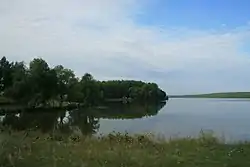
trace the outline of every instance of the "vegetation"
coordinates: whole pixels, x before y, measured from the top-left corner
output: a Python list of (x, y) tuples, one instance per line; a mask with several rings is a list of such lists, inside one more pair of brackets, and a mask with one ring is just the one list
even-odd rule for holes
[(14, 102), (10, 99), (6, 98), (2, 96), (0, 96), (0, 104), (10, 104)]
[[(197, 166), (212, 167), (233, 167), (237, 166), (246, 167), (250, 165), (250, 143), (236, 143), (226, 144), (210, 135), (203, 134), (198, 138), (170, 139), (172, 140), (159, 139), (154, 136), (140, 135), (130, 136), (127, 134), (111, 134), (103, 136), (97, 136), (98, 130), (100, 126), (100, 119), (104, 118), (121, 119), (127, 119), (140, 118), (157, 114), (158, 110), (166, 104), (164, 103), (158, 103), (168, 98), (165, 92), (159, 88), (157, 84), (138, 81), (129, 80), (97, 81), (91, 74), (87, 73), (79, 79), (72, 70), (66, 68), (61, 65), (50, 67), (45, 60), (38, 58), (31, 61), (28, 66), (21, 62), (9, 62), (4, 56), (0, 61), (0, 167), (12, 167), (39, 166), (43, 167), (58, 166), (67, 167), (76, 166), (107, 167), (127, 166), (131, 167), (150, 166), (158, 167), (163, 166), (171, 166), (192, 167)], [(236, 92), (234, 93), (222, 93), (180, 96), (183, 97), (240, 98), (250, 98), (250, 92)], [(119, 105), (120, 102), (135, 102), (144, 103), (144, 105)], [(69, 105), (83, 105), (88, 107), (82, 108), (78, 108), (70, 109)], [(7, 104), (19, 103), (17, 108)], [(67, 106), (67, 111), (61, 108)], [(112, 108), (115, 112), (109, 109)]]
[(15, 133), (10, 136), (2, 134), (0, 142), (1, 147), (0, 152), (0, 167), (24, 167), (28, 166), (45, 167), (71, 167), (75, 166), (96, 167), (115, 167), (119, 166), (128, 167), (146, 167), (144, 166), (157, 167), (167, 166), (176, 167), (178, 166), (183, 167), (205, 166), (203, 167), (234, 167), (238, 166), (243, 167), (248, 167), (250, 164), (250, 143), (245, 143), (223, 144), (211, 136), (203, 135), (197, 139), (186, 138), (182, 139), (176, 139), (168, 141), (162, 140), (152, 140), (151, 136), (142, 135), (130, 136), (126, 134), (113, 134), (103, 137), (80, 137), (73, 135), (67, 138), (57, 138), (54, 136), (38, 136), (35, 134), (23, 135), (19, 133)]
[(225, 92), (223, 93), (214, 93), (206, 94), (190, 95), (174, 95), (169, 97), (173, 98), (250, 98), (250, 92)]
[(121, 99), (126, 102), (130, 101), (147, 102), (157, 102), (166, 100), (167, 96), (165, 92), (159, 88), (157, 84), (153, 83), (146, 83), (139, 81), (129, 80), (101, 81), (95, 80), (91, 74), (87, 73), (80, 78), (76, 77), (73, 71), (64, 67), (61, 65), (51, 68), (46, 61), (40, 58), (36, 58), (29, 63), (29, 67), (22, 62), (9, 62), (4, 56), (0, 61), (0, 92), (2, 96), (0, 102), (4, 102), (3, 97), (33, 107), (51, 105), (55, 105), (56, 101), (60, 106), (64, 102), (72, 102), (81, 103), (87, 106), (93, 106), (101, 103), (107, 100), (114, 99)]

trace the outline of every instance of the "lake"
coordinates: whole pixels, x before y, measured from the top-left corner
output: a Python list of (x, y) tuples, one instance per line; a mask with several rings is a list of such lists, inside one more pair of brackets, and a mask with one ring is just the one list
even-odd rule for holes
[(86, 135), (88, 134), (92, 135), (107, 134), (113, 132), (127, 132), (130, 134), (147, 133), (151, 133), (169, 138), (190, 136), (195, 137), (199, 135), (201, 130), (208, 132), (212, 132), (218, 137), (223, 138), (227, 141), (250, 140), (250, 100), (236, 99), (205, 99), (177, 98), (175, 99), (171, 99), (166, 103), (162, 103), (158, 105), (130, 105), (110, 104), (103, 108), (83, 109), (67, 111), (60, 110), (56, 111), (47, 110), (31, 111), (19, 111), (12, 113), (5, 113), (1, 111), (0, 121), (4, 128), (8, 126), (16, 130), (39, 130), (45, 133), (49, 133), (56, 130), (65, 133), (69, 134), (77, 130), (81, 133)]

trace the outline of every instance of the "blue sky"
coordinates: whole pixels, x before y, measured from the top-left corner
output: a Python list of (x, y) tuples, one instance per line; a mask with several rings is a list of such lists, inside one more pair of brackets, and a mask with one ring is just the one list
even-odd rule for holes
[(139, 15), (137, 19), (136, 19), (139, 23), (147, 25), (159, 25), (167, 27), (184, 27), (198, 29), (221, 29), (232, 28), (243, 25), (247, 24), (249, 22), (250, 12), (249, 8), (250, 4), (250, 1), (246, 0), (155, 0), (146, 5), (143, 10), (143, 14)]
[(78, 76), (82, 75), (86, 72), (92, 73), (96, 79), (104, 80), (111, 79), (133, 79), (154, 82), (170, 94), (185, 94), (230, 91), (250, 91), (250, 85), (250, 9), (249, 11), (250, 1), (246, 0), (119, 0), (39, 0), (21, 0), (0, 1), (0, 56), (6, 56), (11, 60), (22, 60), (28, 62), (35, 57), (41, 57), (47, 60), (51, 66), (61, 64), (74, 70)]

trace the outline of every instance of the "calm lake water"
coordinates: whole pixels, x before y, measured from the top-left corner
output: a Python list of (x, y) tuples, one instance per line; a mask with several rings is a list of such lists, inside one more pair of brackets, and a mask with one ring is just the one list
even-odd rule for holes
[(250, 140), (250, 100), (230, 99), (170, 99), (164, 107), (155, 116), (132, 120), (116, 120), (100, 119), (100, 133), (107, 133), (113, 131), (113, 130), (121, 132), (126, 131), (132, 133), (151, 132), (155, 134), (160, 134), (168, 138), (171, 137), (175, 137), (198, 136), (201, 130), (208, 132), (213, 131), (214, 134), (219, 137), (223, 137), (227, 140)]
[(250, 100), (234, 99), (185, 99), (178, 98), (174, 99), (171, 99), (165, 104), (154, 106), (150, 105), (146, 106), (132, 105), (134, 106), (114, 105), (110, 105), (106, 108), (100, 109), (85, 109), (69, 111), (45, 111), (29, 112), (25, 111), (17, 113), (8, 114), (1, 112), (0, 121), (4, 126), (10, 126), (14, 129), (18, 130), (31, 129), (38, 129), (45, 133), (55, 130), (66, 133), (71, 133), (77, 129), (81, 133), (94, 135), (103, 134), (107, 134), (111, 132), (127, 132), (131, 134), (138, 133), (150, 133), (167, 137), (185, 137), (190, 136), (195, 137), (199, 135), (201, 130), (210, 132), (212, 131), (216, 136), (225, 138), (227, 141), (250, 140)]

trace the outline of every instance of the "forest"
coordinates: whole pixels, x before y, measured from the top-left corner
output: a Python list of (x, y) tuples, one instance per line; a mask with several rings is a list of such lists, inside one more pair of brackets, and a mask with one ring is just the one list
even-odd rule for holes
[(90, 73), (86, 73), (81, 77), (76, 76), (73, 70), (66, 68), (62, 65), (58, 65), (54, 67), (50, 67), (46, 61), (41, 58), (35, 58), (27, 65), (23, 62), (11, 62), (6, 57), (2, 57), (0, 61), (0, 98), (2, 102), (23, 104), (32, 107), (53, 105), (58, 104), (60, 107), (64, 102), (73, 103), (71, 102), (82, 104), (86, 106), (93, 106), (98, 105), (106, 101), (117, 101), (151, 103), (155, 103), (167, 100), (168, 97), (164, 91), (158, 87), (157, 83), (146, 83), (141, 81), (129, 80), (120, 80), (100, 81), (95, 79)]

